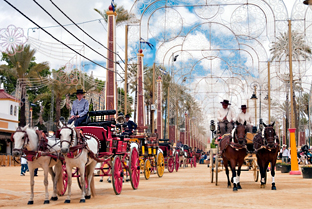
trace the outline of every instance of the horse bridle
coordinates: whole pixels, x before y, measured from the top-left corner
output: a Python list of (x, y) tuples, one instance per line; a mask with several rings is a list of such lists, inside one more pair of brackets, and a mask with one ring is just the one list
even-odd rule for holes
[(244, 137), (238, 137), (237, 130), (237, 129), (236, 127), (235, 134), (236, 135), (234, 135), (238, 142), (238, 144), (241, 139), (244, 143), (246, 140), (246, 130), (245, 133)]
[(69, 144), (69, 146), (71, 146), (73, 142), (74, 131), (73, 128), (67, 126), (63, 127), (60, 129), (60, 133), (61, 131), (61, 130), (65, 129), (69, 129), (71, 131), (70, 138), (71, 136), (70, 141), (68, 140), (61, 140), (61, 132), (59, 136), (60, 140), (60, 148), (62, 148), (62, 143), (65, 142)]
[(27, 144), (28, 146), (29, 140), (29, 139), (28, 135), (26, 131), (19, 128), (18, 128), (14, 134), (13, 132), (11, 136), (11, 141), (14, 142), (14, 138), (13, 137), (15, 133), (19, 132), (25, 133), (24, 134), (24, 136), (22, 138), (24, 142), (23, 141), (23, 145), (21, 149), (18, 149), (14, 148), (13, 151), (22, 151)]
[[(263, 137), (264, 143), (265, 144), (269, 145), (268, 139), (272, 139), (273, 138), (272, 142), (273, 140), (273, 146), (275, 142), (276, 144), (275, 132), (273, 127), (267, 126), (269, 127), (265, 127), (264, 130)], [(268, 137), (267, 139), (264, 135), (265, 135), (265, 129), (268, 128), (269, 128), (273, 130), (274, 136), (272, 137)], [(270, 144), (272, 143), (271, 141)]]

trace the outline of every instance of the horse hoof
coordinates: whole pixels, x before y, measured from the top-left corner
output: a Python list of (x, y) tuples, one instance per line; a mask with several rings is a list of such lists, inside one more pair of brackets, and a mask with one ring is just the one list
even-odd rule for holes
[(233, 191), (238, 191), (237, 187), (233, 187)]
[(272, 190), (276, 190), (276, 186), (272, 186)]
[(51, 197), (52, 202), (53, 201), (57, 201), (58, 199), (58, 197), (56, 195), (55, 197)]
[(85, 203), (85, 199), (80, 199), (80, 203)]
[(65, 200), (64, 203), (70, 203), (70, 200)]
[(231, 185), (228, 185), (227, 188), (231, 188)]
[(29, 202), (26, 204), (31, 205), (35, 202), (31, 201), (27, 201)]
[(237, 189), (242, 189), (241, 185), (239, 183), (237, 186)]
[(102, 180), (101, 178), (99, 182), (103, 182), (103, 178)]
[(265, 188), (265, 184), (261, 184), (260, 188)]
[(49, 200), (45, 200), (44, 203), (45, 204), (49, 204), (51, 202)]
[(85, 199), (91, 199), (91, 195), (87, 196), (85, 196)]

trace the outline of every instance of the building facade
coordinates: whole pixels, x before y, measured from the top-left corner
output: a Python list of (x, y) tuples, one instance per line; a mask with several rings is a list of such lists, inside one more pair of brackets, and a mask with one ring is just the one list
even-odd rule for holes
[(15, 131), (19, 123), (18, 119), (19, 115), (19, 100), (5, 92), (5, 90), (4, 89), (0, 89), (0, 154), (12, 154), (13, 144), (10, 139), (11, 138), (11, 134)]

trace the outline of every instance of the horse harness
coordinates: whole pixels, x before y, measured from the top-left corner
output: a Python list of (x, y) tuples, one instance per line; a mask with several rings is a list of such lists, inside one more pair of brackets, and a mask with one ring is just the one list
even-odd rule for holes
[[(254, 142), (255, 152), (259, 151), (261, 149), (268, 149), (266, 150), (271, 151), (273, 149), (277, 149), (279, 148), (279, 144), (276, 140), (276, 136), (275, 135), (272, 137), (267, 137), (269, 138), (267, 140), (264, 135), (265, 129), (265, 128), (262, 131), (261, 135), (261, 139), (257, 140), (254, 140)], [(268, 141), (268, 140), (269, 139), (273, 139), (274, 141), (274, 142), (273, 146), (269, 146)], [(272, 127), (270, 128), (272, 129), (274, 128)], [(259, 132), (258, 137), (260, 134)], [(265, 127), (268, 128), (270, 127)], [(259, 148), (256, 148), (257, 147)]]
[[(226, 148), (229, 146), (236, 150), (237, 151), (241, 150), (242, 149), (246, 149), (247, 151), (247, 147), (246, 145), (242, 145), (238, 143), (235, 143), (233, 139), (235, 137), (235, 133), (233, 138), (231, 135), (232, 134), (226, 134), (224, 135), (223, 135), (220, 141), (220, 148), (222, 153), (225, 152)], [(242, 138), (237, 138), (240, 139), (245, 139), (246, 137)]]
[(24, 136), (22, 138), (24, 142), (23, 141), (23, 145), (21, 149), (18, 149), (14, 148), (13, 151), (18, 151), (23, 152), (26, 156), (27, 161), (33, 161), (36, 159), (37, 159), (42, 156), (49, 156), (55, 160), (59, 159), (58, 158), (58, 156), (54, 154), (47, 152), (45, 151), (49, 151), (48, 146), (48, 140), (45, 135), (42, 131), (36, 130), (36, 134), (39, 140), (38, 141), (37, 151), (28, 151), (25, 146), (27, 146), (29, 143), (29, 137), (26, 131), (22, 130), (19, 126), (15, 133), (12, 133), (11, 136), (11, 141), (14, 142), (14, 138), (13, 137), (16, 132), (20, 132), (24, 133)]

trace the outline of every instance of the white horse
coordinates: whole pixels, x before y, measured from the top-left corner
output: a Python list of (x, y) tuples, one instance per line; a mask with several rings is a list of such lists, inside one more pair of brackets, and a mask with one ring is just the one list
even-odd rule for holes
[[(49, 204), (48, 181), (48, 173), (50, 173), (52, 178), (53, 184), (53, 192), (51, 200), (55, 201), (58, 199), (57, 195), (57, 191), (60, 191), (62, 188), (62, 181), (61, 177), (62, 173), (62, 164), (60, 160), (56, 160), (49, 156), (40, 156), (40, 152), (38, 150), (39, 139), (35, 129), (29, 128), (27, 124), (27, 126), (21, 128), (17, 128), (16, 132), (12, 136), (12, 141), (14, 141), (13, 157), (21, 156), (25, 152), (28, 159), (29, 170), (30, 174), (30, 185), (31, 191), (30, 198), (27, 204), (33, 204), (34, 192), (34, 170), (37, 168), (43, 168), (44, 174), (45, 196), (44, 204)], [(59, 144), (53, 139), (48, 139), (48, 149), (51, 154), (59, 152), (60, 148)], [(52, 167), (55, 166), (54, 172)]]
[[(94, 180), (94, 176), (93, 174), (97, 163), (98, 162), (89, 156), (89, 152), (91, 152), (95, 155), (99, 154), (98, 153), (98, 144), (97, 140), (92, 137), (85, 142), (85, 146), (82, 148), (76, 150), (78, 151), (71, 152), (71, 149), (78, 145), (79, 147), (79, 142), (76, 130), (73, 121), (73, 123), (69, 125), (65, 125), (59, 121), (60, 130), (60, 134), (61, 152), (64, 155), (66, 164), (66, 168), (68, 176), (68, 196), (64, 203), (70, 203), (71, 192), (72, 178), (72, 168), (76, 166), (79, 170), (80, 175), (81, 189), (82, 189), (80, 203), (84, 203), (86, 199), (90, 199), (92, 193), (92, 196), (95, 196)], [(86, 189), (85, 182), (85, 175), (87, 179), (87, 187)], [(70, 157), (69, 155), (75, 155)]]

